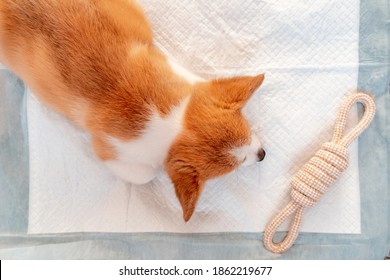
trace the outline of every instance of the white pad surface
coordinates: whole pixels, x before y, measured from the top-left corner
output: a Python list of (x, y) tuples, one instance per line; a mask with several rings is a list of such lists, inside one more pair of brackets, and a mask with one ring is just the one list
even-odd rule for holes
[[(132, 186), (117, 179), (98, 161), (91, 148), (89, 136), (64, 118), (44, 107), (30, 94), (28, 101), (28, 110), (30, 153), (30, 186), (29, 233), (42, 233), (95, 231), (114, 232), (261, 232), (270, 220), (289, 200), (289, 181), (295, 172), (318, 150), (322, 143), (330, 140), (339, 105), (343, 96), (357, 87), (359, 20), (359, 0), (297, 1), (240, 1), (140, 0), (153, 26), (157, 45), (169, 56), (173, 57), (185, 67), (205, 78), (250, 74), (266, 72), (266, 80), (257, 94), (250, 100), (245, 112), (262, 141), (267, 152), (264, 162), (248, 167), (242, 167), (228, 175), (208, 182), (194, 215), (188, 223), (183, 223), (181, 209), (168, 178), (163, 172), (152, 183), (142, 186)], [(308, 232), (360, 233), (360, 206), (357, 151), (357, 143), (351, 146), (350, 167), (322, 199), (319, 205), (307, 211), (302, 230)], [(356, 123), (356, 113), (351, 121)]]

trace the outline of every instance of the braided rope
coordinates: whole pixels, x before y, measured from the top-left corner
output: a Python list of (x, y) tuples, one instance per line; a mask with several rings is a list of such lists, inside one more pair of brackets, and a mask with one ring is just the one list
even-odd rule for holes
[[(264, 244), (267, 249), (274, 253), (282, 253), (289, 249), (293, 244), (298, 236), (305, 208), (311, 207), (316, 204), (329, 187), (335, 182), (348, 166), (348, 153), (347, 146), (367, 128), (373, 119), (375, 114), (375, 104), (372, 97), (363, 93), (356, 93), (347, 97), (345, 101), (342, 105), (335, 125), (333, 139), (329, 142), (325, 143), (317, 153), (295, 174), (290, 183), (292, 188), (291, 193), (292, 201), (274, 217), (274, 218), (267, 226), (264, 232)], [(343, 134), (345, 130), (348, 112), (356, 102), (362, 103), (365, 108), (363, 116), (357, 125), (343, 138)], [(288, 232), (284, 239), (279, 243), (274, 243), (273, 238), (277, 229), (287, 217), (295, 214), (289, 226)]]

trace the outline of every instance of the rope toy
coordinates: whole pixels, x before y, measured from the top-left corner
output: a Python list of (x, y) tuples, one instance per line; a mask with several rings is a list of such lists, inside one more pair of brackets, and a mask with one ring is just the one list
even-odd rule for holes
[[(345, 101), (342, 105), (335, 125), (333, 139), (329, 142), (325, 143), (317, 153), (295, 174), (290, 183), (292, 188), (291, 193), (291, 202), (278, 214), (274, 218), (267, 226), (264, 233), (264, 244), (267, 249), (274, 253), (282, 253), (289, 249), (293, 244), (298, 236), (305, 208), (314, 206), (326, 191), (339, 177), (346, 169), (349, 163), (348, 161), (349, 157), (347, 147), (356, 138), (367, 128), (373, 119), (375, 114), (375, 104), (372, 97), (363, 93), (356, 93), (347, 97)], [(357, 101), (361, 103), (365, 106), (364, 114), (358, 124), (343, 138), (343, 134), (346, 126), (347, 116), (348, 112)], [(286, 218), (295, 213), (289, 227), (288, 233), (280, 243), (274, 243), (273, 238), (276, 231)]]

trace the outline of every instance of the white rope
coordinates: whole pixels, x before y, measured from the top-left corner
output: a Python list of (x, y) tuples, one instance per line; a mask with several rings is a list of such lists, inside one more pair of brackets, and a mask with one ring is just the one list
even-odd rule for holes
[[(348, 166), (348, 153), (347, 146), (355, 139), (366, 129), (373, 119), (375, 114), (375, 104), (372, 97), (363, 93), (356, 93), (347, 97), (345, 101), (342, 105), (335, 125), (334, 134), (331, 142), (325, 143), (321, 148), (297, 173), (291, 180), (291, 195), (292, 201), (278, 214), (274, 218), (267, 226), (264, 233), (264, 244), (267, 249), (274, 253), (282, 253), (289, 249), (293, 244), (298, 236), (305, 209), (316, 204), (329, 187), (335, 182)], [(347, 115), (353, 104), (358, 102), (362, 103), (365, 108), (364, 115), (357, 125), (343, 138), (347, 119)], [(294, 217), (290, 224), (288, 232), (284, 239), (278, 243), (273, 243), (273, 238), (278, 228), (286, 218), (294, 214)]]

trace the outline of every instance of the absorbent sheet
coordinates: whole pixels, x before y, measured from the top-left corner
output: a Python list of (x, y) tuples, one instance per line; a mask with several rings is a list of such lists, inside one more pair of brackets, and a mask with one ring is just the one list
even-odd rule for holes
[[(277, 212), (289, 201), (290, 179), (299, 168), (320, 148), (321, 144), (331, 139), (333, 126), (341, 100), (350, 92), (356, 90), (358, 74), (359, 0), (300, 1), (239, 1), (141, 0), (142, 4), (154, 30), (156, 45), (168, 56), (201, 77), (207, 79), (265, 72), (267, 79), (245, 108), (245, 113), (268, 154), (263, 162), (247, 167), (241, 167), (228, 175), (208, 181), (192, 219), (186, 224), (182, 218), (182, 211), (169, 179), (163, 171), (151, 183), (140, 186), (132, 185), (115, 178), (97, 158), (91, 148), (89, 135), (62, 116), (45, 107), (30, 92), (27, 100), (30, 156), (29, 233), (90, 232), (261, 232)], [(360, 205), (357, 142), (350, 146), (350, 167), (314, 208), (307, 210), (302, 231), (328, 233), (360, 233)], [(356, 112), (352, 112), (349, 125), (357, 122)]]

